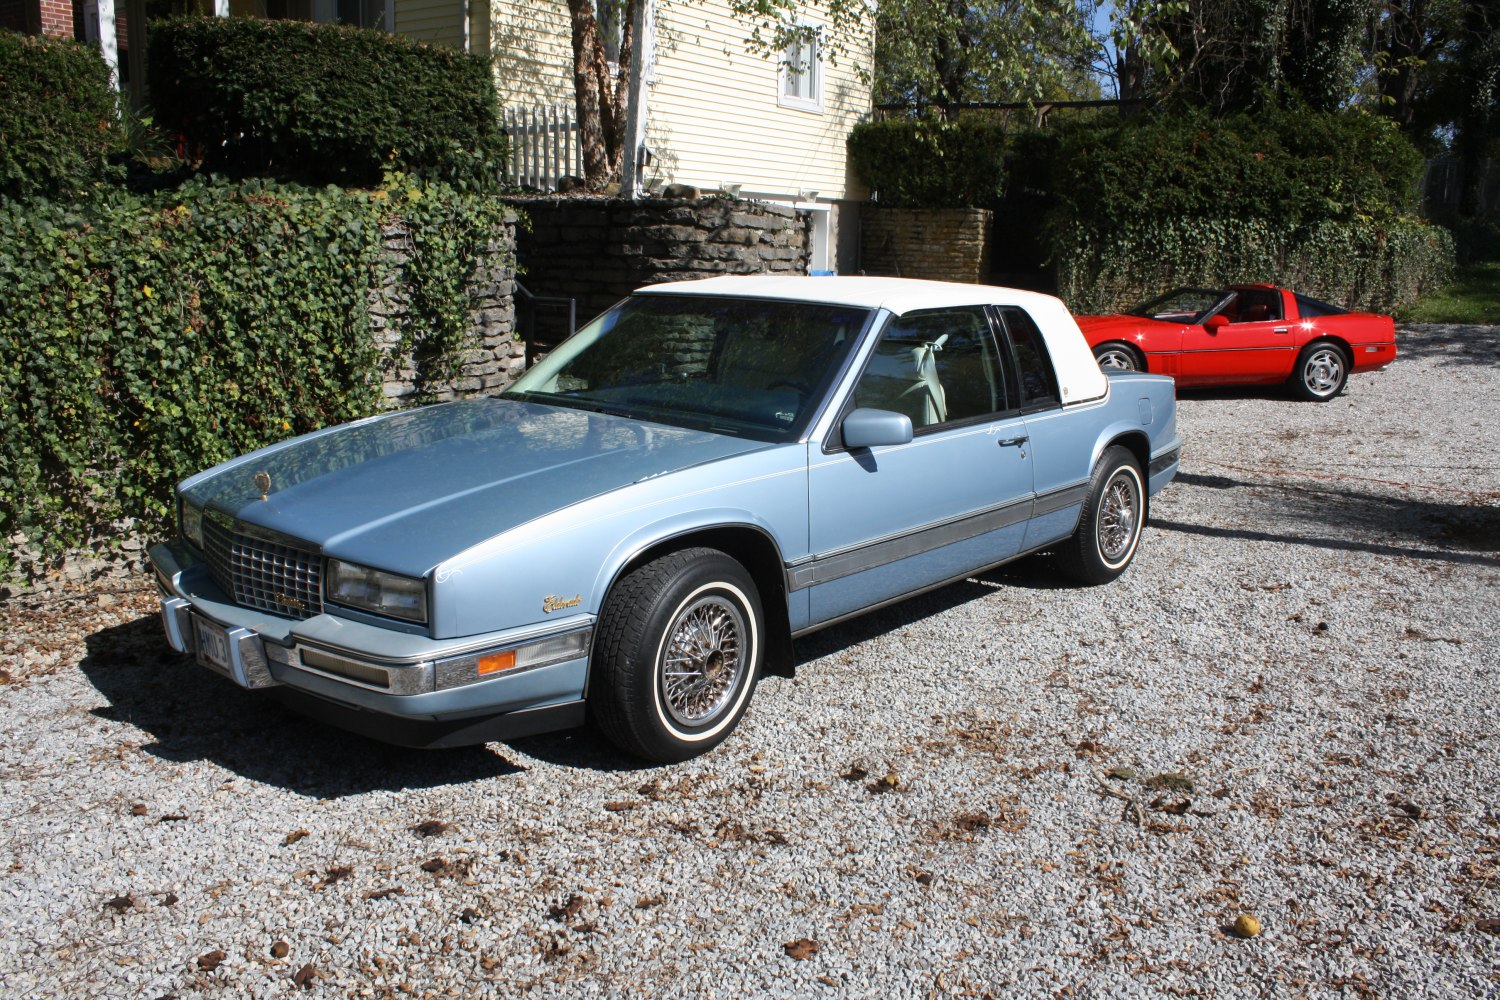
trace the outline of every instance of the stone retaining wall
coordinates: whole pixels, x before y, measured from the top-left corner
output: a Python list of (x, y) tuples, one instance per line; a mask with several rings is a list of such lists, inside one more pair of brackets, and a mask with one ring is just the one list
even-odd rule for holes
[[(578, 322), (585, 322), (639, 286), (660, 282), (693, 279), (725, 274), (808, 273), (808, 221), (805, 214), (783, 206), (721, 198), (629, 200), (573, 197), (513, 199), (513, 203), (530, 218), (531, 226), (517, 233), (517, 256), (522, 269), (521, 282), (536, 296), (565, 296), (577, 300)], [(562, 318), (553, 310), (538, 310), (537, 319), (545, 340), (556, 340)]]
[(989, 239), (994, 213), (987, 209), (901, 209), (867, 205), (862, 210), (861, 267), (865, 274), (979, 283), (987, 279), (990, 269)]
[(385, 250), (380, 277), (369, 297), (371, 319), (375, 340), (387, 357), (382, 372), (384, 407), (394, 409), (420, 402), (449, 400), (497, 391), (512, 382), (524, 368), (525, 345), (516, 338), (515, 287), (515, 214), (510, 215), (503, 231), (482, 258), (476, 261), (468, 290), (470, 298), (470, 331), (477, 340), (464, 354), (458, 377), (446, 379), (432, 373), (429, 366), (409, 352), (398, 354), (401, 320), (408, 300), (403, 270), (410, 254), (410, 235), (403, 223), (391, 224), (384, 232)]

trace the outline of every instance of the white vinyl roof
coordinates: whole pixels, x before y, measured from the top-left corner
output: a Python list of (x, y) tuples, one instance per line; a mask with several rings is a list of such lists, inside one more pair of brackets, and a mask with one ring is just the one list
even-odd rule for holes
[(1058, 376), (1064, 404), (1078, 403), (1106, 396), (1109, 386), (1071, 314), (1055, 296), (1000, 286), (886, 277), (848, 276), (745, 275), (656, 284), (637, 289), (637, 294), (681, 294), (780, 299), (814, 303), (885, 309), (897, 315), (938, 308), (980, 305), (1015, 306), (1026, 310), (1041, 331)]

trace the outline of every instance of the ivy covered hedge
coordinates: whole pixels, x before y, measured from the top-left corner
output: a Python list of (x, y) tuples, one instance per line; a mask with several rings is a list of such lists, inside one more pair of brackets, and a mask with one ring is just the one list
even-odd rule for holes
[(96, 48), (77, 42), (26, 36), (0, 29), (0, 200), (71, 196), (110, 175), (109, 156), (125, 147), (124, 136), (118, 124), (116, 96), (110, 85), (108, 69)]
[[(445, 185), (395, 179), (377, 190), (349, 191), (253, 180), (237, 184), (203, 179), (149, 197), (120, 196), (74, 207), (45, 202), (0, 204), (0, 440), (0, 535), (47, 557), (107, 545), (121, 524), (154, 534), (167, 528), (175, 480), (246, 450), (375, 410), (380, 403), (380, 351), (372, 334), (368, 300), (394, 267), (382, 252), (385, 226), (399, 217), (413, 232), (403, 270), (410, 292), (403, 336), (420, 353), (451, 358), (468, 339), (463, 286), (474, 266), (474, 254), (503, 226), (504, 207)], [(0, 545), (0, 578), (14, 574), (15, 544)]]
[(1273, 282), (1326, 301), (1387, 313), (1452, 280), (1454, 245), (1448, 230), (1409, 216), (1381, 220), (1325, 221), (1289, 228), (1260, 219), (1154, 219), (1101, 231), (1083, 224), (1053, 237), (1068, 250), (1058, 258), (1058, 293), (1077, 314), (1114, 313), (1151, 295), (1178, 285), (1207, 286), (1243, 282)]
[(1342, 303), (1390, 311), (1448, 280), (1453, 264), (1453, 244), (1447, 232), (1414, 216), (1424, 160), (1389, 120), (1366, 114), (1276, 109), (1218, 118), (1196, 111), (1126, 118), (1107, 113), (1069, 120), (1054, 116), (1048, 129), (1004, 132), (993, 121), (961, 119), (951, 123), (893, 121), (858, 126), (850, 140), (851, 156), (863, 180), (887, 203), (913, 207), (994, 206), (1009, 268), (1025, 270), (1018, 249), (1053, 265), (1060, 293), (1076, 312), (1112, 311), (1176, 284), (1217, 284), (1238, 281), (1275, 281)]
[(489, 62), (475, 55), (376, 30), (284, 20), (245, 18), (189, 17), (152, 22), (147, 62), (158, 125), (185, 138), (185, 145), (208, 170), (351, 186), (377, 185), (385, 171), (394, 170), (478, 189), (495, 188), (503, 170), (507, 147)]

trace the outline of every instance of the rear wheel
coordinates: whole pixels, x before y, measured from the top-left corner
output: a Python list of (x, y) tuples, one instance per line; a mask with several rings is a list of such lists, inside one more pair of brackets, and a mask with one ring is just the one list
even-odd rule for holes
[(1116, 445), (1107, 449), (1096, 465), (1090, 480), (1089, 489), (1075, 534), (1058, 551), (1060, 567), (1065, 574), (1082, 583), (1096, 585), (1113, 581), (1127, 568), (1137, 550), (1146, 515), (1146, 492), (1140, 468), (1133, 454), (1126, 448)]
[(1311, 401), (1326, 402), (1337, 396), (1343, 389), (1347, 381), (1349, 361), (1343, 350), (1337, 345), (1328, 341), (1319, 341), (1309, 345), (1300, 353), (1291, 381), (1293, 389), (1300, 398)]
[(1144, 370), (1144, 364), (1134, 349), (1122, 342), (1108, 342), (1095, 347), (1093, 353), (1101, 370)]
[(760, 669), (764, 617), (755, 583), (740, 564), (717, 549), (695, 548), (666, 555), (629, 572), (611, 592), (600, 619), (589, 705), (604, 735), (629, 753), (660, 763), (678, 762), (705, 753), (723, 740), (738, 723), (748, 705)]

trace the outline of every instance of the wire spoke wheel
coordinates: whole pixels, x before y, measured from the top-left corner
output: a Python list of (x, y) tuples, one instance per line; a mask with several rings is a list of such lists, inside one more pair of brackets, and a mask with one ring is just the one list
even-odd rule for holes
[(1101, 499), (1098, 516), (1098, 542), (1100, 554), (1107, 563), (1118, 563), (1133, 547), (1140, 528), (1140, 500), (1138, 479), (1121, 470), (1109, 482)]
[(710, 595), (700, 599), (682, 611), (671, 626), (660, 665), (660, 680), (665, 706), (673, 719), (684, 726), (697, 727), (709, 722), (726, 708), (746, 668), (740, 652), (745, 623), (738, 607)]

